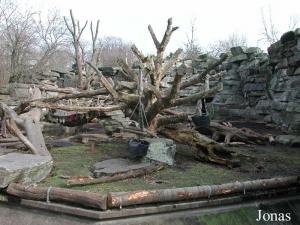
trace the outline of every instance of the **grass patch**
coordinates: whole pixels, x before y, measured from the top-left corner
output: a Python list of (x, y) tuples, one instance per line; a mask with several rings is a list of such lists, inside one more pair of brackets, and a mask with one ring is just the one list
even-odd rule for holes
[[(198, 162), (189, 157), (177, 159), (178, 163), (184, 162), (184, 168), (172, 167), (168, 167), (162, 170), (148, 176), (129, 179), (111, 183), (89, 185), (77, 187), (72, 187), (72, 189), (91, 191), (102, 193), (106, 193), (109, 191), (130, 191), (144, 189), (171, 188), (211, 184), (220, 184), (222, 183), (245, 179), (245, 176), (235, 171), (224, 168)], [(89, 176), (90, 174), (89, 167), (98, 161), (119, 157), (124, 157), (128, 156), (126, 144), (122, 143), (104, 143), (96, 146), (95, 151), (91, 151), (87, 145), (77, 145), (69, 147), (55, 148), (50, 151), (54, 161), (54, 168), (50, 176), (43, 181), (39, 186), (47, 186), (66, 187), (66, 180), (60, 177), (65, 176)], [(182, 146), (178, 146), (178, 151), (179, 153), (188, 151)], [(154, 181), (160, 181), (159, 184)]]

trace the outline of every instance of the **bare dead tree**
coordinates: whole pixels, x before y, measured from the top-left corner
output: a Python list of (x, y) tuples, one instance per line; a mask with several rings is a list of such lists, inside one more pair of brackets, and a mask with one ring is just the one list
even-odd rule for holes
[(92, 63), (96, 63), (97, 50), (96, 46), (97, 38), (98, 38), (99, 26), (100, 21), (98, 20), (97, 19), (96, 28), (95, 26), (95, 31), (94, 31), (92, 22), (91, 20), (90, 27), (92, 39), (92, 52), (91, 61)]
[(185, 57), (188, 58), (192, 58), (190, 59), (196, 58), (200, 53), (201, 55), (201, 48), (195, 35), (196, 33), (196, 18), (193, 18), (190, 22), (189, 33), (186, 34), (187, 41), (184, 44), (184, 49)]
[(279, 41), (278, 34), (279, 33), (274, 24), (273, 21), (271, 7), (269, 7), (269, 11), (267, 15), (265, 13), (263, 9), (261, 9), (261, 17), (263, 29), (262, 36), (261, 40), (265, 42), (270, 45), (273, 43)]
[(86, 27), (88, 21), (87, 20), (82, 28), (81, 29), (80, 24), (78, 20), (76, 24), (73, 14), (71, 9), (70, 11), (70, 15), (72, 24), (72, 28), (67, 21), (66, 17), (64, 17), (65, 23), (67, 27), (67, 28), (71, 34), (73, 39), (73, 43), (75, 51), (76, 63), (77, 70), (78, 76), (78, 86), (80, 89), (84, 89), (83, 84), (82, 65), (82, 58), (80, 52), (80, 38), (83, 32)]
[(136, 58), (134, 54), (131, 50), (131, 46), (132, 44), (126, 42), (120, 38), (118, 37), (110, 36), (106, 36), (99, 39), (97, 44), (96, 47), (97, 48), (96, 61), (100, 62), (102, 66), (118, 66), (118, 61), (119, 59), (123, 59), (127, 60), (127, 62), (130, 66), (135, 60), (136, 62)]
[(235, 33), (230, 34), (227, 38), (223, 40), (219, 40), (219, 41), (215, 43), (210, 45), (208, 51), (209, 49), (210, 54), (214, 56), (218, 56), (222, 53), (227, 52), (229, 52), (230, 48), (234, 47), (239, 46), (246, 48), (248, 45), (248, 43), (246, 37), (243, 35)]
[(289, 22), (289, 30), (293, 30), (297, 28), (299, 26), (300, 20), (300, 16), (296, 15), (292, 15), (291, 17), (290, 15)]
[(47, 69), (51, 66), (45, 67), (50, 61), (53, 56), (66, 45), (66, 33), (67, 29), (65, 25), (64, 21), (57, 10), (55, 10), (48, 14), (46, 21), (43, 21), (40, 14), (36, 25), (37, 27), (37, 35), (39, 39), (39, 43), (38, 45), (40, 48), (39, 54), (39, 58), (34, 66), (33, 71), (40, 72)]
[(32, 55), (33, 47), (36, 43), (36, 28), (31, 24), (34, 24), (34, 17), (37, 13), (34, 11), (29, 10), (25, 11), (20, 11), (17, 5), (12, 3), (8, 5), (1, 5), (1, 10), (2, 18), (1, 22), (2, 38), (4, 50), (4, 54), (6, 54), (9, 62), (10, 67), (9, 74), (10, 80), (18, 80), (22, 76), (27, 73), (27, 71), (29, 63), (32, 59)]
[[(96, 24), (95, 31), (93, 27), (93, 23), (91, 20), (90, 27), (92, 43), (92, 50), (90, 62), (95, 65), (97, 66), (98, 64), (98, 60), (96, 59), (99, 59), (98, 55), (98, 49), (96, 48), (97, 38), (98, 40), (99, 25), (100, 21), (98, 19)], [(87, 75), (86, 89), (89, 89), (90, 84), (93, 80), (94, 78), (93, 74), (94, 76), (93, 70), (92, 72), (89, 68), (89, 66), (86, 71)]]

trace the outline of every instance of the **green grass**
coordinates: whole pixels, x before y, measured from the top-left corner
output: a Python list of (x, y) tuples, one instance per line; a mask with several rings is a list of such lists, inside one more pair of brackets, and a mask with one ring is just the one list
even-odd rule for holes
[(242, 208), (238, 210), (222, 213), (210, 215), (203, 216), (198, 218), (198, 220), (200, 224), (207, 225), (229, 225), (227, 224), (234, 225), (251, 225), (262, 224), (256, 221), (257, 215), (257, 209), (253, 207), (249, 207), (247, 208)]
[[(172, 167), (168, 167), (162, 170), (144, 177), (134, 178), (111, 183), (89, 185), (78, 187), (71, 187), (73, 189), (93, 191), (101, 193), (106, 193), (109, 191), (128, 191), (146, 189), (154, 189), (165, 188), (184, 187), (201, 185), (216, 184), (254, 179), (261, 177), (271, 177), (275, 176), (279, 173), (285, 175), (293, 174), (298, 171), (300, 159), (296, 149), (281, 149), (281, 147), (270, 147), (258, 146), (254, 148), (242, 149), (233, 148), (239, 152), (255, 156), (258, 164), (263, 164), (267, 170), (262, 173), (244, 172), (239, 172), (239, 169), (229, 169), (208, 163), (202, 163), (194, 160), (189, 146), (177, 145), (177, 152), (176, 165)], [(111, 142), (97, 145), (95, 150), (91, 151), (88, 145), (77, 145), (69, 147), (59, 148), (54, 148), (50, 150), (54, 160), (54, 167), (50, 176), (43, 181), (39, 186), (47, 186), (66, 187), (66, 180), (61, 178), (61, 176), (90, 176), (89, 169), (95, 162), (113, 158), (128, 156), (127, 147), (125, 143)], [(252, 172), (255, 167), (248, 161), (248, 167), (243, 163), (244, 168), (249, 168)], [(160, 181), (159, 183), (153, 181)]]
[[(175, 187), (182, 187), (211, 184), (219, 184), (233, 181), (246, 179), (246, 177), (235, 171), (220, 167), (216, 167), (208, 164), (201, 163), (187, 157), (178, 159), (178, 161), (184, 161), (184, 168), (172, 167), (168, 167), (162, 170), (148, 176), (129, 179), (111, 183), (89, 185), (71, 188), (73, 189), (93, 191), (101, 193), (106, 193), (109, 191), (128, 191), (144, 189), (170, 188)], [(82, 145), (76, 145), (71, 147), (57, 148), (50, 150), (54, 160), (54, 168), (50, 176), (38, 185), (44, 186), (67, 187), (65, 179), (61, 178), (61, 176), (90, 176), (89, 167), (95, 162), (111, 158), (120, 157), (124, 157), (127, 155), (126, 144), (122, 143), (105, 143), (97, 146), (95, 151), (91, 151), (88, 146)], [(178, 150), (179, 154), (189, 150), (181, 146), (178, 146)], [(151, 181), (160, 180), (159, 184)]]

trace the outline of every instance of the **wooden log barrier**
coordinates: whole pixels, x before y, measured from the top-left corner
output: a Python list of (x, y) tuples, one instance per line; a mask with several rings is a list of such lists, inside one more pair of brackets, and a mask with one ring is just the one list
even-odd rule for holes
[(147, 190), (128, 192), (108, 192), (108, 207), (111, 208), (134, 205), (146, 204), (150, 203), (169, 202), (180, 201), (193, 200), (201, 198), (208, 198), (216, 196), (220, 196), (224, 195), (250, 192), (260, 190), (266, 190), (274, 188), (278, 188), (287, 187), (291, 185), (299, 184), (300, 176), (290, 176), (292, 177), (275, 178), (241, 182), (228, 183), (219, 185), (203, 186), (169, 189), (151, 190)]
[(62, 188), (54, 188), (56, 187), (50, 188), (26, 187), (20, 184), (12, 183), (7, 187), (6, 192), (9, 194), (21, 198), (34, 200), (47, 201), (62, 202), (66, 203), (77, 204), (87, 207), (91, 208), (95, 208), (105, 210), (107, 209), (107, 195), (101, 195), (96, 193), (83, 191), (73, 190)]

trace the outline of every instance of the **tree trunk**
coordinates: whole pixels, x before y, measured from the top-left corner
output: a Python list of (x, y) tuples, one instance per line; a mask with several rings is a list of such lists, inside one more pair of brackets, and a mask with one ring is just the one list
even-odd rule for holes
[(165, 128), (161, 128), (159, 132), (167, 137), (172, 139), (180, 143), (196, 147), (197, 151), (195, 155), (196, 158), (202, 161), (214, 162), (215, 163), (227, 166), (227, 167), (231, 168), (238, 165), (238, 161), (233, 159), (232, 155), (232, 151), (227, 150), (226, 148), (217, 142), (203, 135), (196, 131), (186, 127), (178, 125), (179, 126), (169, 126)]
[(46, 188), (26, 187), (20, 184), (10, 183), (6, 190), (8, 194), (22, 198), (34, 200), (47, 201), (47, 200), (57, 202), (63, 202), (71, 204), (78, 204), (87, 207), (95, 208), (105, 210), (107, 209), (107, 196), (89, 192), (59, 188)]
[(241, 129), (234, 127), (226, 126), (216, 122), (211, 122), (209, 127), (205, 128), (208, 130), (212, 133), (212, 137), (215, 141), (219, 141), (221, 139), (219, 138), (224, 138), (224, 143), (228, 145), (231, 141), (238, 142), (243, 142), (249, 144), (264, 144), (269, 140), (269, 136), (260, 134), (250, 129), (246, 128), (241, 128)]

